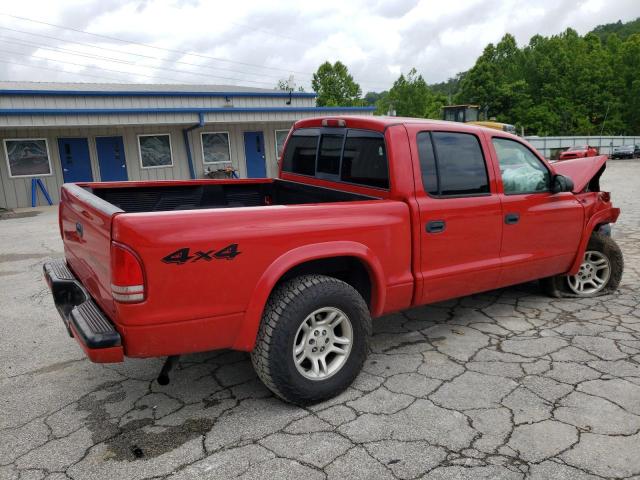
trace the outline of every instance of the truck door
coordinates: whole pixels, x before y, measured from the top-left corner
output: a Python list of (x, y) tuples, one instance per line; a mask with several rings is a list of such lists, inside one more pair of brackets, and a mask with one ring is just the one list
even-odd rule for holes
[(456, 131), (420, 131), (412, 135), (412, 150), (418, 153), (422, 181), (416, 180), (416, 198), (419, 207), (421, 250), (421, 271), (423, 279), (423, 288), (420, 303), (428, 303), (493, 289), (497, 284), (500, 271), (500, 245), (502, 233), (502, 212), (493, 170), (488, 168), (483, 151), (483, 144), (487, 140), (473, 134)]
[(495, 173), (499, 176), (498, 185), (502, 206), (502, 213), (504, 220), (501, 253), (503, 267), (498, 286), (506, 286), (567, 272), (574, 259), (583, 230), (584, 210), (572, 192), (552, 193), (551, 188), (553, 175), (547, 164), (527, 146), (515, 139), (491, 135), (491, 153), (495, 159), (493, 163), (500, 171)]

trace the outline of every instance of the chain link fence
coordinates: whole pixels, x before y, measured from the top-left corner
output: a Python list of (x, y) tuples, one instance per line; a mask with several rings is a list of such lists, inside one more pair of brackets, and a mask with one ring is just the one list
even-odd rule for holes
[(600, 154), (610, 155), (614, 147), (625, 145), (640, 145), (640, 136), (604, 136), (548, 137), (526, 136), (525, 139), (547, 158), (552, 160), (557, 159), (560, 153), (570, 147), (575, 146), (588, 145), (596, 148)]

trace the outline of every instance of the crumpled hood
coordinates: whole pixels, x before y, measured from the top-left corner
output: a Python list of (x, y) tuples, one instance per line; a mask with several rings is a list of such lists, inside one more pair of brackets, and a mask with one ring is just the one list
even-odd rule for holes
[(569, 177), (573, 181), (574, 185), (573, 193), (578, 193), (582, 192), (593, 178), (601, 175), (605, 168), (608, 157), (605, 155), (598, 155), (600, 156), (590, 157), (578, 158), (556, 162), (552, 164), (554, 171), (559, 174)]

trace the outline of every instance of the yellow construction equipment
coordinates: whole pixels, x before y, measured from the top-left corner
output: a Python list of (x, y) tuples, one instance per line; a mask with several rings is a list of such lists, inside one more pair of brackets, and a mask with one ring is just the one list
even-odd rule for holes
[[(516, 129), (514, 125), (498, 122), (493, 119), (487, 119), (482, 113), (479, 105), (466, 104), (464, 105), (452, 105), (443, 107), (444, 114), (442, 119), (449, 121), (474, 124), (507, 132), (509, 133), (516, 134)], [(480, 117), (485, 117), (484, 120)]]

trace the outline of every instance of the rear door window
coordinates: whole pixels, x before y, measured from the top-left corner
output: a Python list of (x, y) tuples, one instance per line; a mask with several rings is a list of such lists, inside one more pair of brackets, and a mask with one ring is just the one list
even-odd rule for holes
[(467, 196), (482, 195), (490, 193), (488, 176), (481, 146), (477, 137), (472, 134), (453, 132), (420, 132), (417, 137), (419, 157), (421, 166), (423, 183), (425, 191), (433, 196)]
[(381, 133), (364, 130), (350, 129), (300, 129), (294, 131), (286, 146), (283, 161), (283, 171), (325, 179), (385, 189), (389, 189), (389, 181), (388, 162), (384, 137)]

